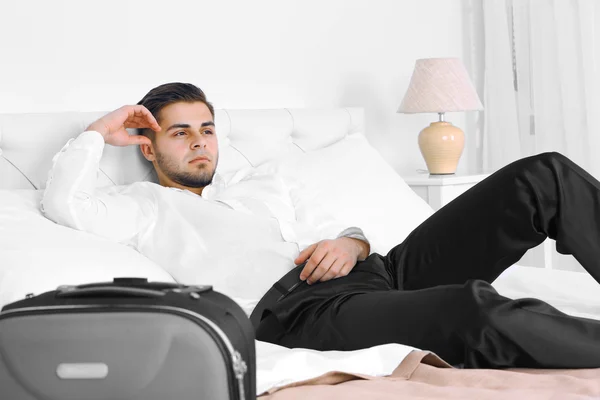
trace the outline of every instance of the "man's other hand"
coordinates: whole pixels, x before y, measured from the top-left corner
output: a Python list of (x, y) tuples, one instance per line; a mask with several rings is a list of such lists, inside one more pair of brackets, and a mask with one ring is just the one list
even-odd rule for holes
[(151, 144), (151, 140), (145, 136), (139, 135), (129, 135), (126, 128), (148, 128), (157, 132), (162, 129), (154, 117), (147, 108), (141, 105), (126, 105), (102, 117), (88, 126), (87, 131), (97, 131), (104, 137), (105, 143), (115, 146), (125, 146), (139, 144)]
[(310, 284), (319, 281), (323, 282), (332, 279), (345, 276), (353, 269), (357, 262), (359, 256), (364, 250), (364, 242), (357, 239), (345, 237), (341, 237), (333, 240), (323, 240), (312, 245), (303, 250), (295, 260), (296, 265), (308, 260), (300, 275), (300, 279), (305, 280)]

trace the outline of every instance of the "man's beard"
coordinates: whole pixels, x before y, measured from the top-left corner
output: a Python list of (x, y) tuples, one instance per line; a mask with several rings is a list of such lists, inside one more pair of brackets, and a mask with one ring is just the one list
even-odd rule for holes
[(211, 171), (208, 170), (208, 165), (203, 165), (205, 168), (199, 168), (195, 173), (180, 171), (176, 163), (173, 162), (172, 159), (166, 157), (161, 153), (157, 151), (156, 154), (156, 161), (162, 172), (170, 179), (174, 182), (186, 187), (197, 188), (202, 188), (207, 186), (211, 183), (216, 171), (216, 167), (218, 160), (218, 156), (216, 160), (214, 169)]

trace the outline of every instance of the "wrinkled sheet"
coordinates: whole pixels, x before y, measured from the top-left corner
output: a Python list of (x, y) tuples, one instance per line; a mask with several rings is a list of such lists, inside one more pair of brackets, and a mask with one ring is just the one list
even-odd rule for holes
[(256, 341), (257, 361), (257, 395), (270, 389), (318, 377), (331, 371), (337, 371), (349, 373), (361, 373), (366, 375), (377, 376), (389, 375), (398, 365), (415, 348), (398, 344), (388, 344), (360, 350), (350, 351), (319, 351), (299, 348), (291, 349), (265, 342)]
[(307, 399), (319, 400), (342, 399), (388, 399), (392, 400), (413, 399), (437, 399), (444, 400), (459, 399), (502, 400), (509, 399), (546, 400), (554, 399), (567, 400), (596, 399), (600, 398), (600, 369), (560, 370), (518, 369), (504, 370), (478, 369), (457, 369), (449, 366), (432, 353), (421, 351), (412, 351), (388, 377), (379, 377), (339, 372), (330, 372), (319, 377), (272, 389), (258, 399), (265, 400), (284, 400)]

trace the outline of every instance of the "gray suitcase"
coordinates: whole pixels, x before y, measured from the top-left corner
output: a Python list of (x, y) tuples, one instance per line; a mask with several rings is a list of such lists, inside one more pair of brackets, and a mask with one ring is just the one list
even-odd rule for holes
[(256, 373), (254, 332), (250, 321), (240, 306), (228, 297), (212, 290), (211, 286), (190, 286), (150, 282), (136, 278), (118, 278), (113, 282), (63, 287), (7, 305), (0, 314), (0, 399), (15, 400), (101, 400), (232, 399), (248, 400), (256, 398)]

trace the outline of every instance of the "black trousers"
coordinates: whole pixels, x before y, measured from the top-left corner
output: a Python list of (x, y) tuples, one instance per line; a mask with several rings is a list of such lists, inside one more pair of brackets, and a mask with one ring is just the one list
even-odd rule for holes
[(518, 261), (527, 250), (540, 244), (548, 237), (555, 239), (557, 250), (562, 254), (572, 254), (595, 279), (600, 282), (600, 182), (561, 153), (549, 152), (517, 160), (494, 173), (439, 210), (412, 231), (402, 243), (391, 249), (387, 255), (371, 254), (365, 261), (359, 262), (348, 276), (325, 282), (301, 286), (277, 305), (257, 329), (257, 339), (291, 347), (301, 347), (322, 350), (354, 350), (386, 343), (401, 343), (434, 352), (451, 364), (472, 368), (530, 367), (535, 368), (577, 368), (600, 367), (600, 321), (569, 316), (537, 299), (509, 299), (498, 294), (490, 284), (507, 268)]

